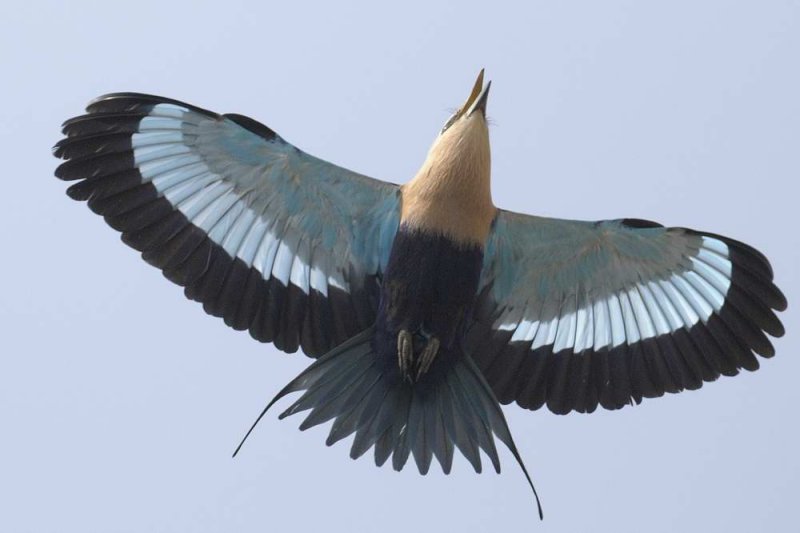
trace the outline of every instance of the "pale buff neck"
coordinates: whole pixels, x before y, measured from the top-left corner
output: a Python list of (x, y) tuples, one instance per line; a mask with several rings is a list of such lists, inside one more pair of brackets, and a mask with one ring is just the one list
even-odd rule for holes
[(473, 116), (454, 125), (435, 142), (420, 170), (412, 180), (402, 187), (402, 201), (401, 222), (411, 228), (446, 236), (459, 243), (485, 245), (496, 210), (491, 197), (490, 171), (491, 167), (488, 131), (483, 116)]

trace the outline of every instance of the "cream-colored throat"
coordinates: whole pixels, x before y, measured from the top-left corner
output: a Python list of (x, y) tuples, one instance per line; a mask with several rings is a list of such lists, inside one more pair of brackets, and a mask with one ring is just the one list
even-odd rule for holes
[(450, 139), (440, 139), (431, 149), (424, 164), (413, 180), (402, 187), (402, 199), (401, 222), (410, 228), (447, 236), (459, 243), (485, 245), (496, 211), (491, 196), (490, 170), (491, 166), (487, 132), (479, 131), (472, 135), (455, 135)]

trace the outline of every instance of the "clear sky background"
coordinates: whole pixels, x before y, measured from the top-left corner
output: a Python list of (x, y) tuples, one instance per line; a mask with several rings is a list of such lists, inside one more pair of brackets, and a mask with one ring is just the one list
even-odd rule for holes
[[(794, 1), (546, 2), (398, 2), (393, 9), (370, 3), (226, 2), (4, 2), (0, 10), (0, 125), (4, 167), (0, 200), (0, 280), (0, 532), (531, 531), (551, 532), (796, 531), (800, 493), (799, 360), (800, 242), (798, 227), (800, 160), (800, 4)], [(461, 457), (450, 476), (375, 468), (370, 457), (351, 462), (346, 442), (326, 449), (327, 426), (300, 433), (298, 417), (278, 422), (277, 411), (262, 422), (237, 460), (229, 455), (267, 400), (310, 362), (301, 355), (283, 355), (212, 318), (118, 240), (118, 236), (83, 205), (69, 200), (53, 174), (57, 161), (49, 155), (64, 119), (81, 113), (88, 99), (110, 91), (142, 91), (168, 96), (221, 112), (240, 112), (262, 121), (311, 154), (376, 177), (403, 183), (413, 175), (450, 110), (463, 102), (480, 67), (493, 82), (491, 98), (494, 203), (505, 208), (564, 218), (596, 219), (636, 217), (721, 233), (755, 245), (770, 258), (791, 308), (781, 316), (789, 333), (776, 342), (778, 355), (758, 370), (616, 412), (561, 416), (506, 407), (513, 434), (542, 496), (546, 520), (539, 524), (531, 495), (511, 456), (503, 449), (504, 473), (475, 475)]]

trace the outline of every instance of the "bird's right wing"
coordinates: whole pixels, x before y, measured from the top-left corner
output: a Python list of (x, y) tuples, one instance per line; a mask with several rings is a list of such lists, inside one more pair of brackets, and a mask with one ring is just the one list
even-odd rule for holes
[(759, 364), (752, 352), (768, 357), (775, 352), (764, 332), (779, 337), (785, 330), (772, 310), (784, 310), (787, 300), (774, 284), (771, 266), (761, 253), (733, 239), (683, 228), (666, 228), (651, 222), (630, 219), (593, 222), (552, 219), (501, 211), (497, 216), (487, 245), (475, 326), (470, 334), (470, 351), (501, 403), (516, 401), (523, 407), (535, 409), (546, 403), (555, 413), (592, 412), (598, 404), (613, 410), (636, 400), (699, 387), (721, 375), (735, 375), (740, 368), (755, 370)]
[(248, 329), (253, 337), (291, 353), (301, 347), (308, 356), (318, 356), (372, 324), (377, 310), (379, 280), (399, 222), (399, 187), (375, 180), (313, 157), (292, 146), (267, 127), (242, 115), (221, 115), (177, 101), (142, 94), (120, 93), (100, 97), (88, 105), (87, 114), (68, 120), (63, 127), (64, 138), (54, 147), (55, 155), (66, 160), (55, 172), (61, 180), (80, 180), (66, 191), (75, 200), (87, 200), (89, 207), (122, 233), (123, 241), (142, 252), (143, 259), (161, 269), (167, 278), (185, 287), (185, 296), (204, 303), (204, 309), (238, 330)]

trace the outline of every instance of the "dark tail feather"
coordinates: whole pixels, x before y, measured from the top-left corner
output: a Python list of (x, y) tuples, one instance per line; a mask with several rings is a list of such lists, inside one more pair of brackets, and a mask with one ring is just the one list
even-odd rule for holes
[(354, 460), (375, 446), (375, 463), (381, 467), (391, 456), (394, 470), (402, 470), (411, 454), (421, 474), (426, 474), (434, 456), (446, 474), (450, 472), (455, 447), (463, 454), (477, 472), (481, 472), (480, 449), (488, 456), (495, 470), (500, 473), (500, 464), (494, 441), (495, 436), (507, 446), (523, 471), (535, 497), (540, 518), (542, 511), (536, 490), (515, 445), (499, 403), (479, 370), (468, 356), (457, 357), (453, 365), (435, 379), (409, 384), (375, 355), (372, 346), (374, 328), (369, 328), (321, 357), (281, 390), (262, 412), (235, 451), (234, 457), (257, 424), (274, 403), (292, 392), (305, 391), (279, 418), (310, 409), (309, 414), (300, 426), (301, 431), (333, 419), (326, 445), (330, 445), (355, 433), (350, 455)]

